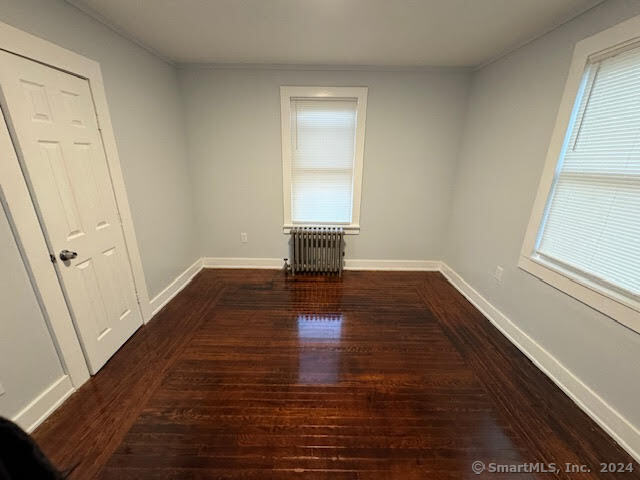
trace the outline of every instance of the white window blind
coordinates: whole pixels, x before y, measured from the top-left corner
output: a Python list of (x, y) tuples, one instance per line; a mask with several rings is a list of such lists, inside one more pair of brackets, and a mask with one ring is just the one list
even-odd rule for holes
[(583, 275), (588, 279), (635, 297), (640, 296), (640, 48), (635, 48), (591, 64), (587, 68), (566, 137), (536, 249), (542, 257)]
[(291, 176), (291, 218), (294, 223), (336, 224), (340, 223), (349, 224), (352, 219), (355, 141), (357, 119), (356, 110), (357, 104), (356, 100), (312, 99), (291, 99), (291, 131), (292, 153)]

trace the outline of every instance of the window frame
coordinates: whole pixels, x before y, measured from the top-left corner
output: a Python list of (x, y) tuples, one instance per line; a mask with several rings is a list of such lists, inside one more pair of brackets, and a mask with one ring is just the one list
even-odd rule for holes
[(581, 273), (545, 258), (536, 252), (536, 245), (543, 226), (546, 207), (554, 186), (554, 181), (561, 158), (566, 135), (573, 122), (574, 110), (578, 106), (583, 86), (583, 79), (589, 64), (632, 48), (640, 47), (640, 16), (636, 16), (581, 41), (576, 44), (545, 162), (523, 243), (518, 263), (519, 267), (550, 285), (606, 315), (640, 334), (640, 301), (632, 296), (626, 295), (614, 288), (603, 285)]
[[(358, 234), (360, 230), (360, 217), (365, 130), (368, 87), (329, 87), (299, 86), (280, 86), (281, 108), (282, 157), (283, 175), (283, 233), (289, 233), (290, 229), (295, 226), (314, 225), (341, 226), (347, 234)], [(321, 99), (323, 98), (356, 100), (356, 127), (352, 199), (352, 214), (351, 223), (293, 223), (291, 216), (291, 174), (292, 162), (291, 139), (291, 99)]]

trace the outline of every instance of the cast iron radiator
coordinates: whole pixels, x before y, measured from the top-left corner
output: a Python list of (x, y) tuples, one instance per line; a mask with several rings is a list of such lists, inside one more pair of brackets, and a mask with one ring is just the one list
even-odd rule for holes
[(334, 274), (341, 275), (343, 267), (344, 232), (342, 227), (292, 227), (290, 231), (290, 255), (291, 261), (289, 265), (290, 272), (294, 275), (300, 273), (308, 272)]

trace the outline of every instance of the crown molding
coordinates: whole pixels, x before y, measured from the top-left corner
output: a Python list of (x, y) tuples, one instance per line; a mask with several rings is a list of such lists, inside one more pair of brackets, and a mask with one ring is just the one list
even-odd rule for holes
[(102, 24), (122, 37), (132, 42), (149, 53), (170, 65), (182, 70), (191, 69), (245, 70), (279, 70), (302, 71), (346, 71), (423, 73), (427, 72), (466, 73), (478, 71), (514, 53), (522, 48), (603, 4), (608, 0), (597, 0), (591, 5), (577, 9), (560, 19), (549, 27), (522, 41), (500, 52), (477, 65), (459, 66), (411, 65), (365, 65), (333, 64), (290, 64), (268, 63), (248, 63), (200, 62), (178, 62), (162, 54), (158, 51), (145, 43), (136, 36), (126, 31), (94, 9), (88, 6), (81, 0), (63, 0), (67, 3)]
[(462, 66), (425, 66), (377, 65), (358, 65), (324, 64), (284, 64), (262, 63), (231, 63), (181, 62), (176, 64), (177, 68), (182, 69), (203, 69), (226, 70), (278, 70), (301, 71), (352, 71), (375, 72), (396, 72), (419, 73), (430, 72), (467, 73), (472, 71), (474, 67)]
[(579, 17), (596, 8), (608, 0), (597, 0), (589, 6), (577, 9), (555, 22), (549, 27), (543, 30), (523, 41), (516, 44), (489, 58), (476, 66), (470, 68), (473, 71), (478, 71), (510, 55), (523, 48), (529, 44), (550, 33)]
[(168, 64), (175, 67), (176, 63), (171, 59), (163, 55), (159, 52), (142, 41), (137, 37), (127, 32), (119, 26), (80, 0), (63, 0), (67, 3), (105, 26), (120, 36), (130, 41), (154, 56)]

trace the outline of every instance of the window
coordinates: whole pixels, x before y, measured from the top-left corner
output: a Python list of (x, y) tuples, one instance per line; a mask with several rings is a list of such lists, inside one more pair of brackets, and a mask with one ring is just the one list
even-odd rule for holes
[(295, 225), (342, 225), (348, 233), (357, 233), (359, 229), (359, 215), (367, 89), (362, 87), (319, 88), (307, 87), (281, 87), (284, 215), (285, 230)]
[(565, 146), (558, 167), (536, 249), (539, 254), (606, 285), (637, 298), (640, 293), (640, 49), (636, 48), (589, 65), (585, 73), (583, 91), (576, 105), (576, 117), (567, 133)]
[[(564, 99), (555, 133), (557, 146), (552, 142), (548, 159), (553, 165), (544, 173), (519, 266), (640, 332), (640, 43), (627, 43), (616, 48), (603, 48), (599, 39), (611, 41), (611, 32), (607, 31), (578, 44)], [(623, 36), (625, 29), (613, 28)], [(602, 47), (589, 53), (596, 46)]]

